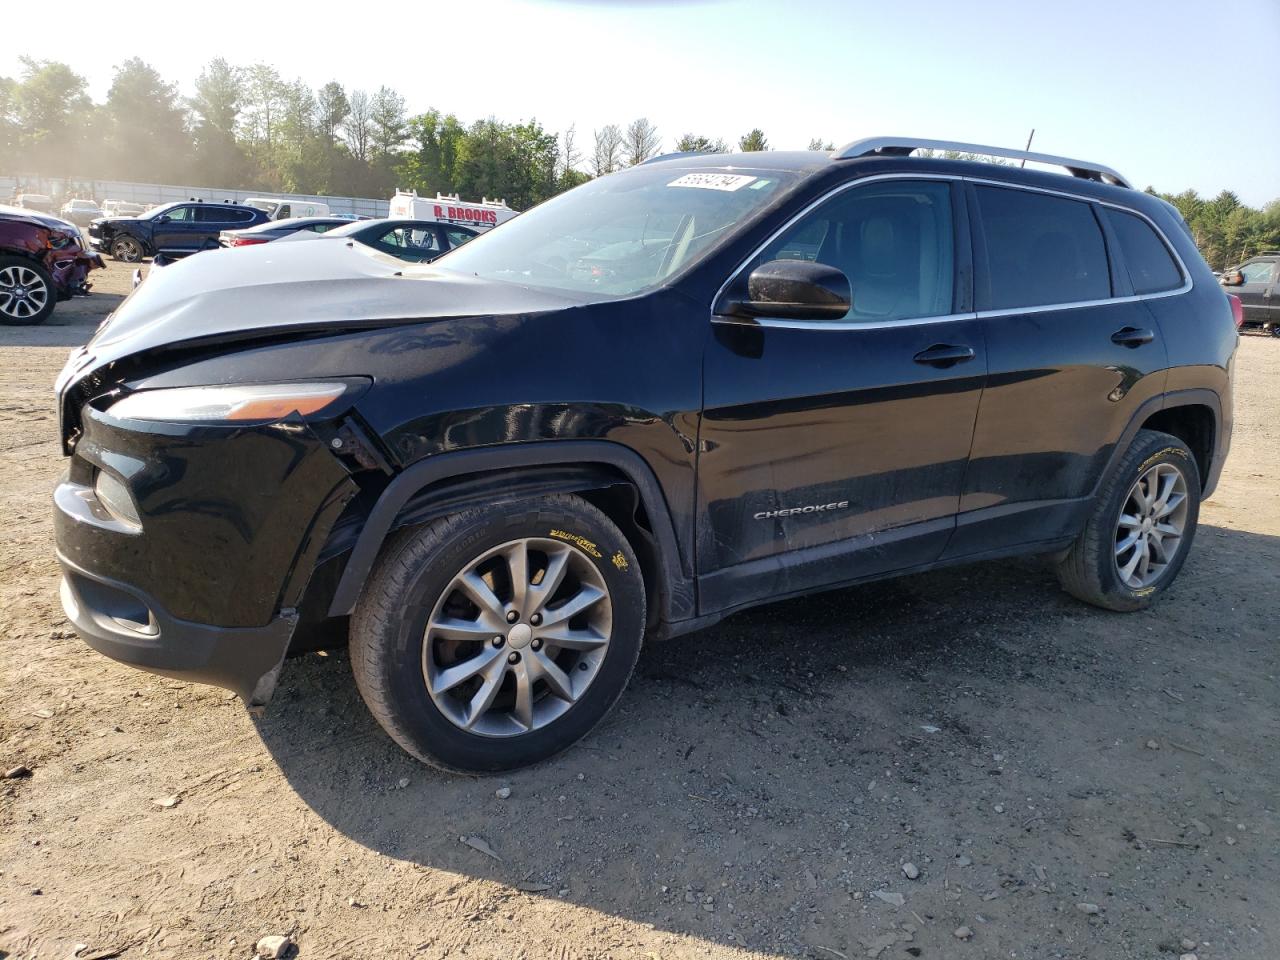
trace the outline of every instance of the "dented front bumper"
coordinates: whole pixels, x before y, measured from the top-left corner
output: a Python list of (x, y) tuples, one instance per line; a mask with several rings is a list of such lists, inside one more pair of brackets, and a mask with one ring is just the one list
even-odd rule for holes
[(349, 472), (307, 424), (298, 419), (238, 427), (118, 421), (88, 402), (79, 411), (80, 430), (67, 473), (54, 492), (57, 553), (63, 570), (62, 603), (69, 619), (89, 646), (117, 660), (155, 673), (230, 688), (252, 706), (268, 701), (298, 619), (296, 611), (331, 523), (355, 488)]

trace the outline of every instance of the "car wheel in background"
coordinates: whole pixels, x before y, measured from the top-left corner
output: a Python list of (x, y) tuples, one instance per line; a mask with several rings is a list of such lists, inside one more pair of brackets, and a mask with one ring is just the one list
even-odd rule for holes
[(117, 260), (128, 263), (137, 263), (143, 259), (144, 253), (141, 243), (133, 237), (127, 235), (118, 237), (112, 242), (110, 249), (112, 257)]
[(41, 324), (52, 313), (56, 304), (56, 295), (50, 274), (41, 265), (19, 257), (0, 257), (0, 323), (7, 325)]
[(402, 747), (421, 760), (446, 769), (477, 771), (508, 769), (539, 761), (570, 746), (594, 727), (622, 694), (638, 658), (645, 626), (645, 593), (639, 564), (623, 534), (600, 510), (576, 496), (554, 495), (520, 504), (469, 509), (396, 534), (387, 543), (351, 620), (351, 660), (358, 687), (375, 718)]
[(1068, 593), (1094, 605), (1118, 611), (1131, 611), (1145, 608), (1172, 583), (1186, 558), (1196, 530), (1201, 494), (1199, 469), (1189, 448), (1178, 437), (1151, 430), (1141, 430), (1100, 492), (1083, 531), (1058, 565), (1059, 580)]

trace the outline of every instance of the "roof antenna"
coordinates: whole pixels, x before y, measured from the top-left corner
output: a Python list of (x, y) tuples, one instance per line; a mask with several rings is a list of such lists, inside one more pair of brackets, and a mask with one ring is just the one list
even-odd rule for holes
[[(1027, 140), (1026, 147), (1024, 148), (1025, 152), (1029, 152), (1031, 144), (1035, 134), (1035, 128), (1032, 128), (1029, 136)], [(1026, 159), (1024, 157), (1021, 162), (1020, 167), (1025, 168)]]

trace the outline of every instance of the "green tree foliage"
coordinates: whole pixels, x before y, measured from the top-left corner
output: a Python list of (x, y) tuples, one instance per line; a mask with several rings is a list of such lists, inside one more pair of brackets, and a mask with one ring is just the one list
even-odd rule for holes
[(212, 185), (235, 187), (248, 185), (249, 177), (247, 157), (237, 137), (239, 114), (246, 97), (244, 73), (220, 57), (208, 63), (196, 80), (195, 95), (188, 103), (192, 136), (192, 167), (190, 175), (181, 179)]
[(835, 146), (833, 142), (829, 141), (825, 141), (820, 138), (812, 138), (808, 144), (807, 149), (813, 151), (824, 151), (829, 152), (835, 150)]
[(26, 56), (19, 58), (23, 68), (21, 81), (14, 87), (12, 112), (21, 134), (19, 159), (43, 173), (58, 176), (74, 175), (80, 172), (76, 167), (83, 161), (85, 148), (94, 118), (85, 80), (65, 64), (49, 61), (38, 61)]
[[(187, 100), (150, 65), (135, 57), (118, 64), (104, 103), (91, 102), (85, 80), (64, 63), (21, 57), (18, 77), (0, 77), (0, 175), (118, 179), (309, 194), (386, 197), (397, 187), (417, 190), (421, 195), (456, 194), (468, 199), (501, 198), (523, 210), (557, 193), (651, 157), (662, 148), (657, 128), (645, 117), (624, 126), (609, 123), (579, 138), (574, 126), (555, 136), (534, 120), (512, 124), (493, 117), (471, 122), (433, 108), (411, 116), (404, 97), (384, 85), (374, 92), (345, 88), (334, 79), (315, 90), (301, 80), (286, 80), (269, 64), (236, 65), (217, 57), (204, 65)], [(1208, 261), (1218, 270), (1238, 263), (1262, 249), (1280, 249), (1280, 199), (1255, 210), (1229, 190), (1209, 199), (1189, 192), (1161, 195), (1179, 209)], [(674, 142), (675, 151), (728, 152), (726, 141), (690, 131)], [(739, 139), (738, 148), (746, 152), (772, 149), (758, 127)], [(961, 153), (920, 151), (918, 155), (962, 159), (990, 159)], [(808, 148), (831, 151), (833, 143), (814, 137)], [(71, 189), (92, 192), (87, 182)]]
[(179, 97), (176, 85), (165, 83), (155, 69), (138, 58), (132, 58), (117, 67), (101, 116), (106, 137), (107, 162), (112, 176), (123, 179), (128, 175), (142, 180), (168, 182), (185, 179), (192, 142), (186, 126), (187, 111)]
[(1147, 192), (1160, 197), (1175, 206), (1186, 222), (1202, 254), (1213, 269), (1222, 270), (1235, 265), (1264, 250), (1280, 250), (1280, 200), (1273, 200), (1259, 210), (1243, 204), (1237, 195), (1230, 191), (1223, 191), (1212, 199), (1201, 198), (1193, 189), (1175, 195), (1160, 193), (1149, 187)]
[(723, 139), (712, 139), (705, 136), (692, 133), (686, 133), (679, 138), (673, 148), (677, 152), (698, 152), (721, 153), (728, 152), (728, 147)]

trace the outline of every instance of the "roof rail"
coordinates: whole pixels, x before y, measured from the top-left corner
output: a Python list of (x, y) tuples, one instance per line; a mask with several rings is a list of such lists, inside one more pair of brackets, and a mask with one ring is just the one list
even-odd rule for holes
[(960, 142), (902, 137), (874, 137), (853, 141), (831, 153), (832, 160), (849, 159), (875, 155), (892, 156), (906, 156), (918, 149), (950, 151), (1034, 162), (1064, 167), (1072, 176), (1131, 188), (1131, 184), (1114, 169), (1097, 163), (1016, 149)]
[(700, 151), (681, 151), (658, 155), (646, 159), (637, 165), (642, 165), (685, 157), (705, 155), (715, 151), (698, 150)]

